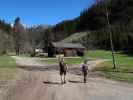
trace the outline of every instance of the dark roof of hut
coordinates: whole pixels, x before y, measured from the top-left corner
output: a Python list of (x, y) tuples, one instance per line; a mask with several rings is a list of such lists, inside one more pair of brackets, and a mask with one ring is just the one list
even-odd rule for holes
[(52, 45), (57, 48), (72, 48), (81, 49), (85, 49), (85, 48), (82, 44), (76, 43), (70, 43), (58, 42), (52, 42)]

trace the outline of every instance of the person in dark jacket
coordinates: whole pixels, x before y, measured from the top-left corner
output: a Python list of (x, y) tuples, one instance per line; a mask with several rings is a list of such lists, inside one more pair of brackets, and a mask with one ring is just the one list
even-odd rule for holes
[(89, 61), (85, 60), (83, 65), (82, 66), (82, 71), (84, 78), (84, 83), (86, 83), (86, 79), (88, 74), (88, 66), (87, 62)]
[[(66, 83), (66, 77), (67, 69), (67, 65), (64, 61), (64, 58), (61, 58), (59, 62), (60, 70), (61, 81), (62, 85), (64, 83)], [(64, 79), (63, 77), (64, 75)]]

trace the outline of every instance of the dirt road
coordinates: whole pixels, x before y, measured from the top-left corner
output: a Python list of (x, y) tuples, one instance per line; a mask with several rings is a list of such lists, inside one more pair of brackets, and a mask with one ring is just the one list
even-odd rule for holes
[[(57, 65), (53, 66), (47, 66), (38, 62), (36, 58), (26, 58), (14, 57), (19, 65), (24, 66), (22, 67), (25, 71), (26, 69), (29, 73), (29, 78), (28, 80), (24, 80), (20, 82), (19, 83), (16, 87), (14, 91), (14, 93), (9, 100), (133, 100), (133, 86), (128, 84), (117, 82), (109, 80), (96, 77), (94, 78), (89, 77), (88, 79), (88, 83), (84, 84), (83, 82), (82, 84), (82, 77), (77, 75), (72, 74), (68, 74), (67, 79), (67, 84), (61, 85), (60, 83), (60, 79), (58, 70)], [(96, 62), (93, 63), (91, 62), (90, 66), (94, 66)]]

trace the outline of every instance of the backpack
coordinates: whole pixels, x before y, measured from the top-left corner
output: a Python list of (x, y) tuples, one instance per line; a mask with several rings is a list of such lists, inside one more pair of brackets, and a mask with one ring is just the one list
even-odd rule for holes
[(62, 62), (59, 63), (60, 67), (61, 72), (62, 71), (66, 71), (67, 69), (66, 63)]
[(85, 64), (83, 64), (82, 69), (83, 71), (87, 71), (88, 70), (88, 66)]

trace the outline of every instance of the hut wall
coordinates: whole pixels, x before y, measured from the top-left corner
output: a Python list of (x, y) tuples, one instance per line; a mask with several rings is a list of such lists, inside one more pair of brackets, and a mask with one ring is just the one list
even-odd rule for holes
[(74, 49), (65, 49), (64, 52), (64, 54), (66, 57), (71, 56), (77, 56), (77, 51)]

